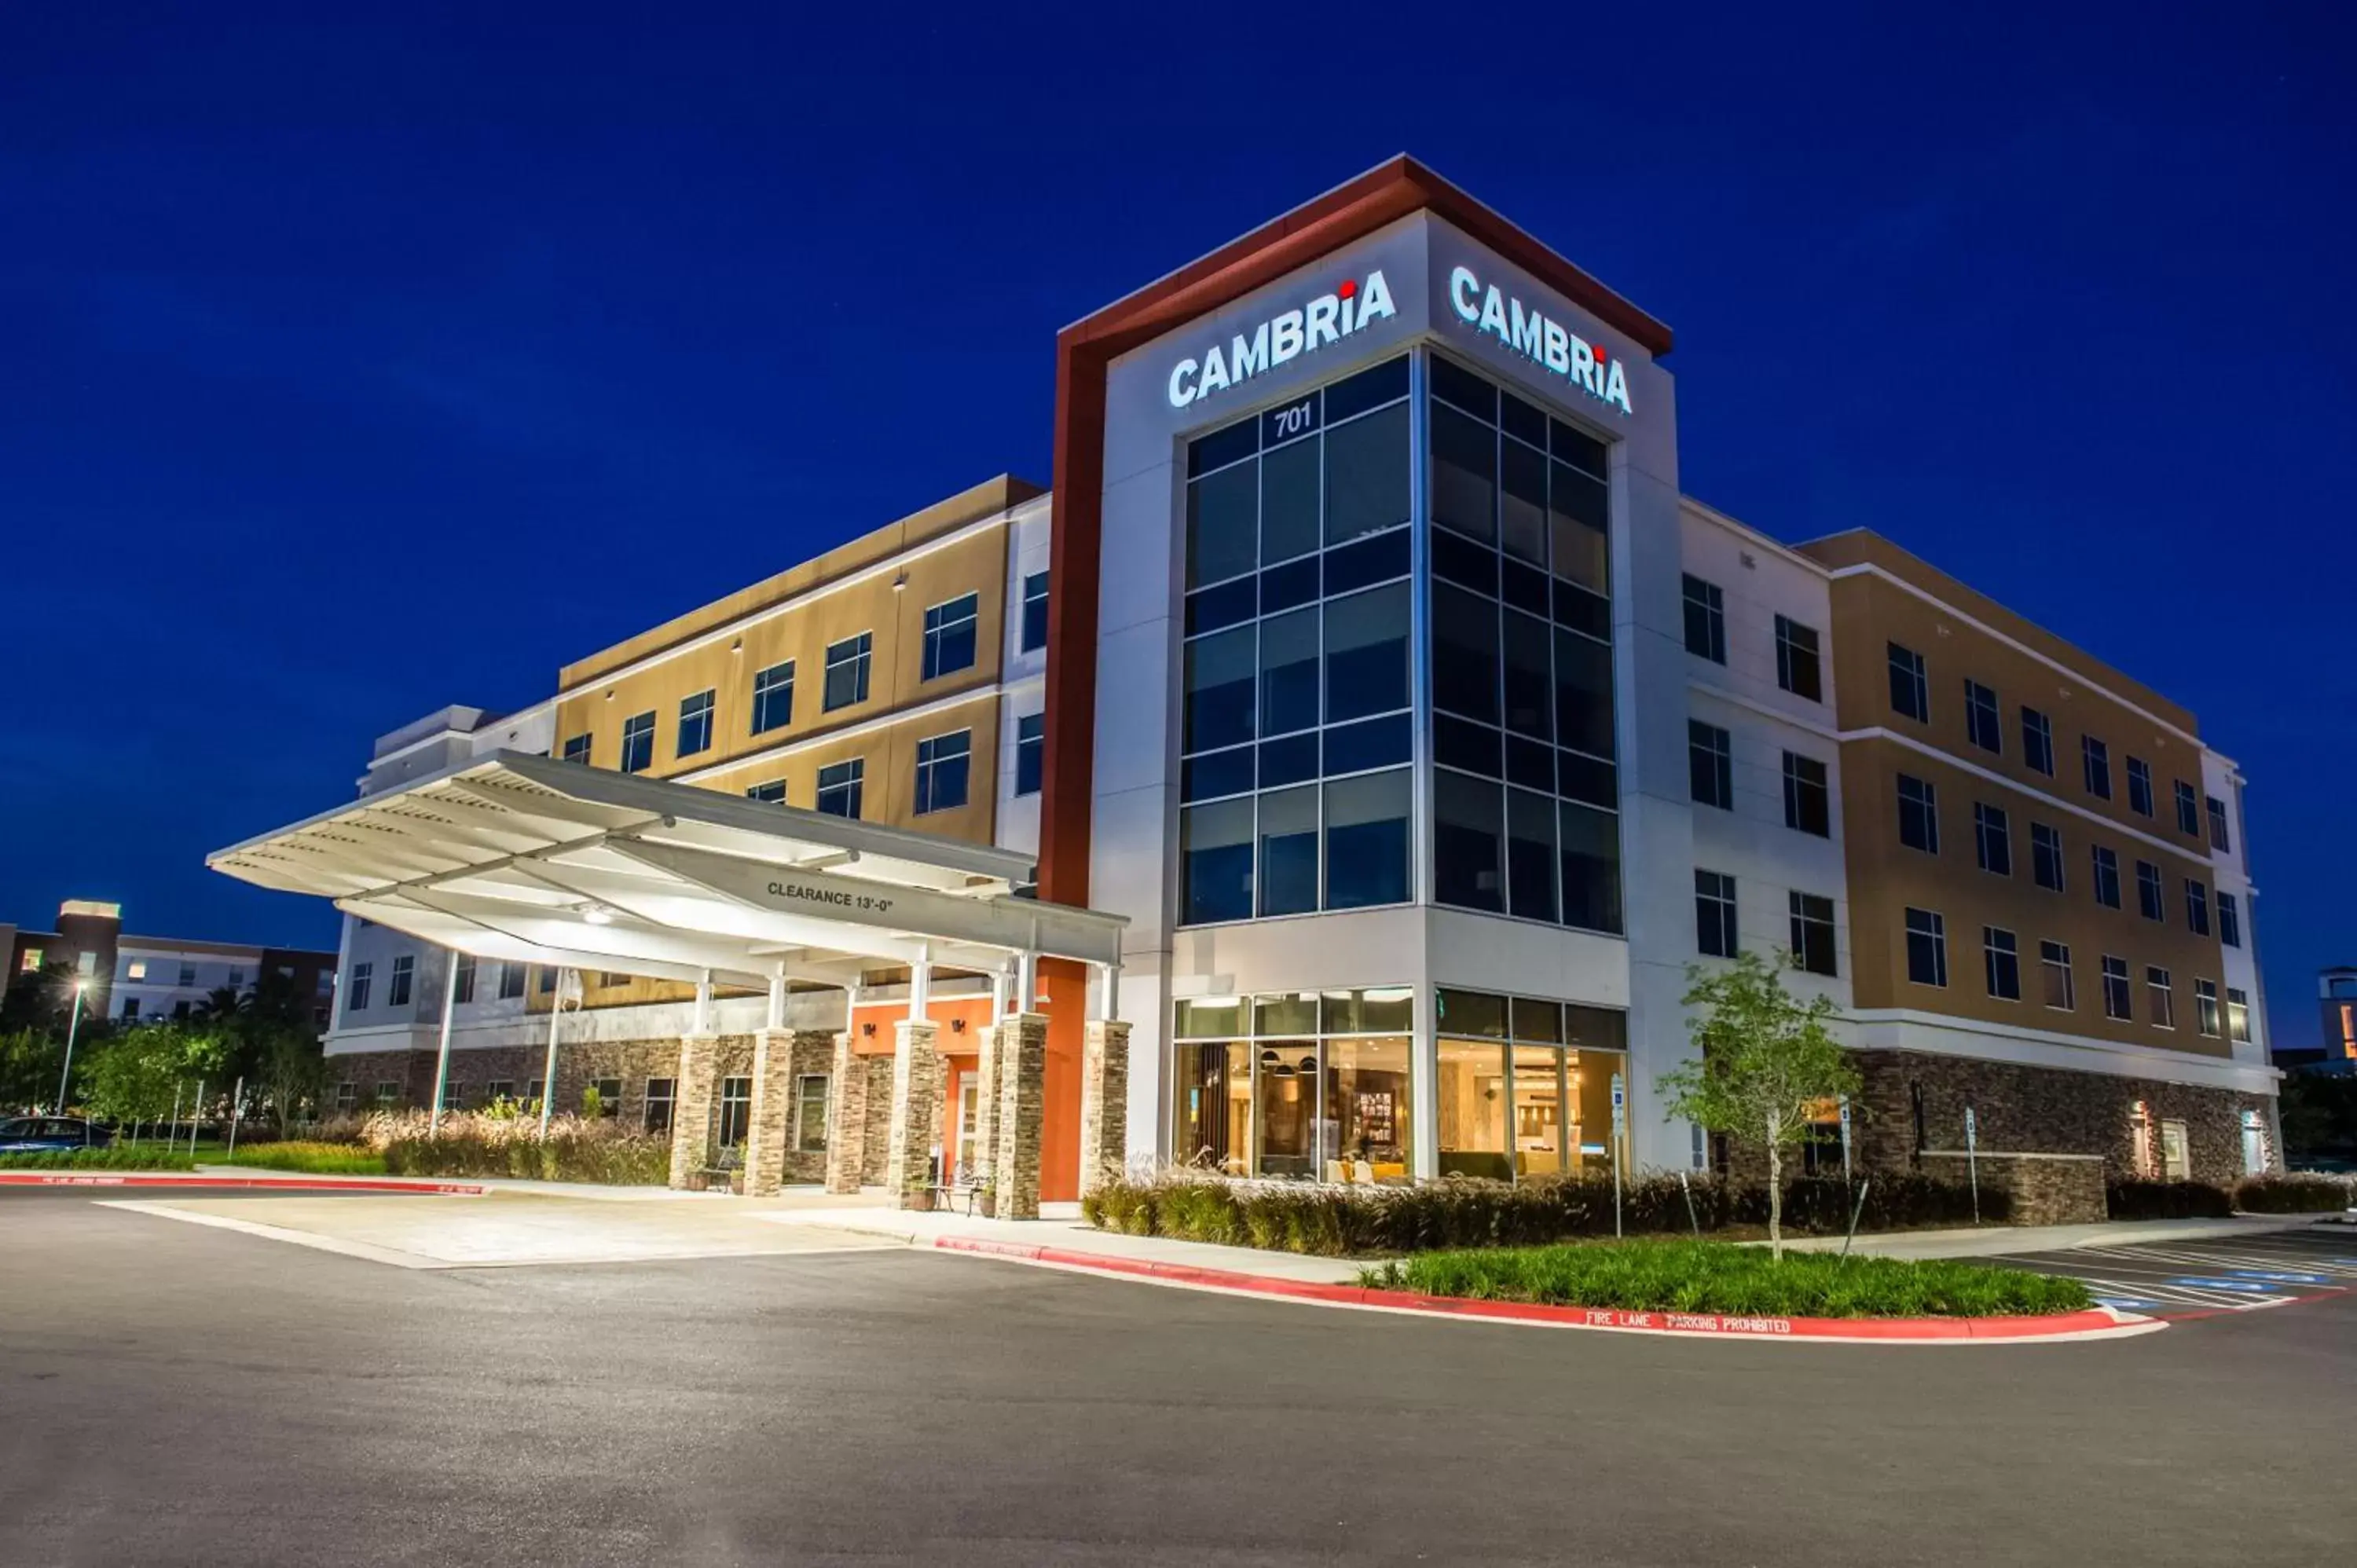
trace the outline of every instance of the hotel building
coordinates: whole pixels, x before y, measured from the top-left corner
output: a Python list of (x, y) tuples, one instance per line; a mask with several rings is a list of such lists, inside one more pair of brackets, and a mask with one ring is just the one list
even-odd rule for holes
[(52, 930), (0, 925), (0, 955), (5, 955), (8, 981), (48, 973), (63, 992), (80, 983), (85, 1016), (129, 1024), (189, 1016), (222, 989), (243, 993), (269, 976), (285, 986), (293, 998), (316, 999), (317, 1022), (325, 1026), (335, 985), (334, 953), (199, 940), (144, 936), (122, 931), (122, 906), (111, 901), (75, 899), (63, 902)]
[[(747, 1183), (885, 1181), (901, 1191), (1030, 1159), (1039, 1197), (1070, 1197), (1106, 1161), (1185, 1161), (1259, 1176), (1366, 1181), (1708, 1165), (1727, 1154), (1663, 1109), (1657, 1080), (1688, 1055), (1688, 972), (1743, 950), (1793, 955), (1795, 990), (1832, 996), (1866, 1075), (1851, 1157), (1869, 1168), (1946, 1168), (1975, 1123), (1978, 1150), (2222, 1179), (2276, 1159), (2238, 774), (2185, 710), (1865, 529), (1787, 546), (1680, 492), (1670, 329), (1443, 179), (1398, 158), (1087, 317), (1060, 335), (1053, 493), (1001, 478), (564, 668), (544, 702), (505, 719), (455, 708), (381, 741), (361, 801), (214, 856), (233, 875), (337, 896), (350, 913), (331, 1049), (350, 1101), (533, 1094), (557, 1031), (555, 1095), (673, 1130), (682, 1165), (746, 1144)], [(860, 876), (927, 887), (929, 925), (865, 910)], [(542, 823), (510, 839), (464, 822), (503, 803)], [(414, 835), (404, 854), (375, 854), (371, 832)]]

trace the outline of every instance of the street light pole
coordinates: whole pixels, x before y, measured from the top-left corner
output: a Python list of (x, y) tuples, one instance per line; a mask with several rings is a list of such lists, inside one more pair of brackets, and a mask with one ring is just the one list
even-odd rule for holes
[(79, 978), (75, 981), (69, 1031), (56, 1112), (61, 1116), (65, 1111), (71, 1060), (84, 994), (89, 983), (86, 979)]

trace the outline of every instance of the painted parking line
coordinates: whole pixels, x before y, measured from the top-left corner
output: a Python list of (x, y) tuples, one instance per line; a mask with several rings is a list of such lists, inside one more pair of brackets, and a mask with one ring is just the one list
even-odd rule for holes
[(2332, 1277), (2321, 1273), (2245, 1270), (2228, 1271), (2232, 1277), (2280, 1284), (2328, 1285), (2334, 1283)]

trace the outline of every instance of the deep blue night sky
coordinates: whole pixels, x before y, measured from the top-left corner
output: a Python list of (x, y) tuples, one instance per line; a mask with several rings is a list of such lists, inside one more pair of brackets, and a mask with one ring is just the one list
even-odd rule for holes
[(1685, 489), (1786, 540), (1869, 525), (2186, 703), (2248, 775), (2259, 928), (2280, 1044), (2313, 1038), (2312, 972), (2357, 958), (2347, 799), (2357, 768), (2352, 545), (2357, 50), (2334, 5), (2137, 6), (2058, 22), (2056, 6), (1943, 24), (1653, 6), (1634, 22), (1591, 7), (1169, 11), (1099, 5), (1024, 27), (981, 10), (642, 7), (500, 5), (467, 20), (343, 5), (136, 7), (96, 0), (0, 12), (0, 618), (15, 683), (0, 748), (0, 919), (44, 924), (62, 897), (117, 897), (142, 931), (331, 942), (330, 911), (208, 874), (204, 852), (346, 799), (374, 736), (449, 702), (519, 706), (547, 693), (558, 664), (1003, 469), (1047, 479), (1055, 328), (1399, 150), (1413, 152), (1674, 327)]

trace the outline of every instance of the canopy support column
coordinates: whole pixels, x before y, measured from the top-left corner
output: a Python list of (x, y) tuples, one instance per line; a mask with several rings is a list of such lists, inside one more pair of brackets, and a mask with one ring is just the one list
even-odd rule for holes
[(457, 979), (457, 951), (445, 949), (446, 981), (444, 1003), (441, 1015), (436, 1064), (429, 1121), (429, 1136), (437, 1133), (445, 1100)]

